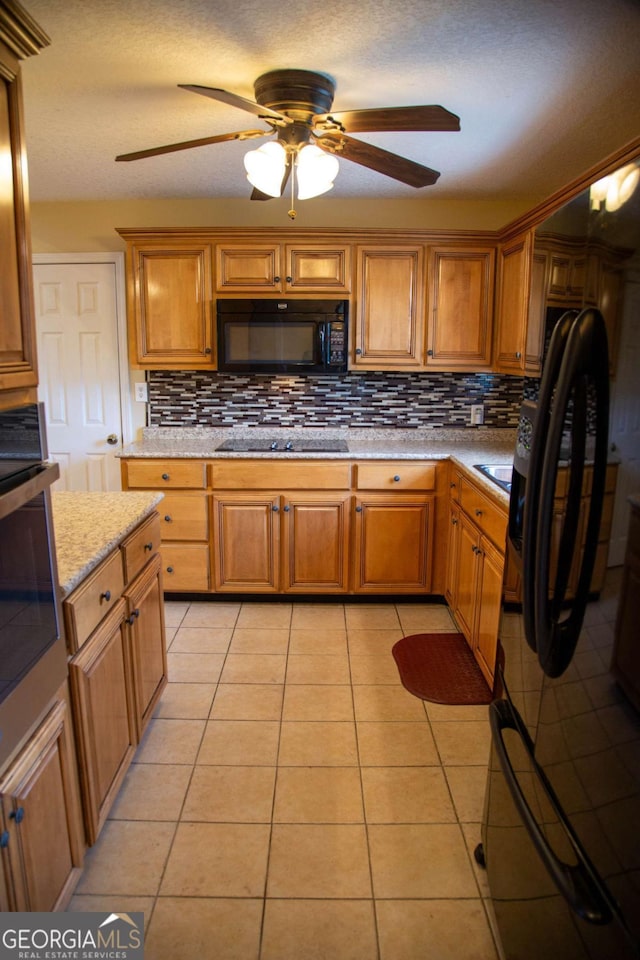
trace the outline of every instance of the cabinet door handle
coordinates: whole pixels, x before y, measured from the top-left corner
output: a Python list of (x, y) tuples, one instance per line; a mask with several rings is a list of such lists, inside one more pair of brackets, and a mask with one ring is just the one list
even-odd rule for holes
[(153, 543), (151, 542), (149, 542), (144, 545), (144, 550), (147, 551), (152, 551), (153, 549)]
[(165, 515), (164, 520), (168, 523), (172, 522), (172, 518), (171, 515)]
[(23, 807), (19, 807), (16, 811), (11, 811), (9, 815), (10, 819), (13, 819), (18, 825), (22, 822), (24, 818), (25, 812)]
[(167, 566), (166, 571), (167, 573), (171, 574), (174, 572), (174, 568), (171, 566)]
[(281, 280), (280, 276), (276, 276), (272, 279), (274, 279), (274, 283), (279, 283)]
[(515, 354), (515, 358), (518, 360), (520, 360), (522, 356), (521, 352), (519, 351), (518, 350)]
[(362, 512), (362, 508), (363, 509), (361, 505), (357, 505), (359, 506), (356, 506), (355, 511), (359, 513)]
[(454, 488), (456, 487), (456, 483), (454, 482), (450, 482), (450, 488)]
[(287, 283), (291, 283), (292, 282), (292, 278), (291, 276), (287, 276), (286, 279)]
[(356, 348), (355, 352), (358, 356), (362, 354), (362, 352), (361, 348)]
[(427, 351), (427, 355), (431, 357), (433, 356), (433, 351), (432, 349), (428, 349)]
[(395, 483), (396, 482), (399, 482), (401, 478), (400, 479), (400, 475), (394, 475), (393, 479)]
[(479, 517), (483, 515), (483, 511), (480, 509), (476, 509), (475, 511), (475, 515)]
[(212, 352), (210, 347), (206, 347), (204, 351), (205, 355), (210, 355), (211, 353)]
[(287, 505), (283, 507), (284, 512), (288, 512), (290, 511), (290, 507), (291, 506)]
[(103, 592), (100, 596), (100, 599), (102, 600), (104, 599), (108, 603), (111, 599), (111, 591), (107, 589), (107, 590)]
[(456, 518), (452, 518), (452, 522), (451, 520), (452, 525), (457, 525), (458, 523), (458, 519)]
[(163, 473), (162, 475), (162, 479), (166, 481), (167, 481), (170, 479), (170, 475), (166, 473)]
[(279, 506), (274, 504), (273, 506), (272, 504), (272, 511), (274, 512), (278, 512), (279, 510)]
[(10, 836), (9, 832), (6, 830), (0, 834), (0, 848), (5, 848), (9, 845)]

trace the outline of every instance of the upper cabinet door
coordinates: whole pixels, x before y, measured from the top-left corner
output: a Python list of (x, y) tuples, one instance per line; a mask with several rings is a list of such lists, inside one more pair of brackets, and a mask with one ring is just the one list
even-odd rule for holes
[(216, 289), (218, 293), (263, 292), (280, 292), (284, 289), (282, 273), (281, 249), (279, 244), (232, 243), (216, 245)]
[(525, 368), (525, 359), (530, 286), (533, 232), (529, 230), (501, 246), (499, 252), (497, 279), (496, 314), (496, 328), (494, 358), (494, 368), (499, 372), (521, 374)]
[(357, 298), (354, 322), (354, 365), (359, 368), (387, 370), (424, 369), (424, 251), (422, 246), (373, 245), (357, 249)]
[(0, 25), (0, 153), (4, 159), (0, 167), (0, 249), (2, 253), (0, 272), (0, 302), (2, 309), (0, 328), (0, 391), (21, 390), (37, 387), (35, 316), (31, 269), (31, 250), (26, 163), (19, 60), (37, 53), (49, 43), (49, 39), (21, 7), (4, 9)]
[(493, 294), (495, 263), (495, 251), (493, 247), (452, 246), (432, 247), (429, 251), (428, 271), (429, 285), (428, 331), (427, 338), (427, 367), (431, 369), (464, 370), (476, 370), (490, 366), (491, 360)]
[(285, 288), (292, 291), (326, 293), (330, 295), (351, 292), (351, 248), (347, 245), (304, 245), (286, 245), (285, 258), (287, 273), (285, 280)]
[(128, 252), (128, 288), (129, 348), (131, 366), (141, 368), (180, 369), (215, 369), (215, 350), (211, 271), (212, 247), (208, 244), (176, 244), (172, 246), (146, 247), (131, 246)]

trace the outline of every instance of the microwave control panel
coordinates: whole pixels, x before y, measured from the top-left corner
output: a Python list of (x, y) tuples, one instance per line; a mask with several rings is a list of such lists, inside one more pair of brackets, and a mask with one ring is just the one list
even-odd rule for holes
[(340, 365), (344, 363), (346, 346), (345, 339), (346, 328), (344, 322), (330, 322), (329, 329), (328, 359), (329, 365)]

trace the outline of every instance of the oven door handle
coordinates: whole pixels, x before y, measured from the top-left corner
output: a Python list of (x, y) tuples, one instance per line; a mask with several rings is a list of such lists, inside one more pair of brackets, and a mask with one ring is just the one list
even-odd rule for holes
[[(610, 899), (602, 882), (568, 823), (550, 784), (533, 756), (533, 744), (521, 718), (515, 716), (515, 708), (505, 700), (497, 700), (490, 705), (489, 716), (493, 742), (501, 768), (519, 815), (543, 863), (561, 894), (575, 913), (592, 924), (603, 925), (612, 922), (613, 914)], [(505, 729), (515, 730), (521, 738), (532, 765), (558, 818), (568, 837), (578, 861), (576, 865), (567, 864), (556, 855), (540, 827), (523, 793), (510, 759), (502, 733)]]

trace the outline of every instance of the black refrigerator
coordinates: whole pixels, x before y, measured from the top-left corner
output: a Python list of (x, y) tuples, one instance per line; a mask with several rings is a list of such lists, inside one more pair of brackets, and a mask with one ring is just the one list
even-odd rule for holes
[[(517, 435), (509, 520), (509, 546), (521, 565), (523, 616), (506, 618), (501, 635), (500, 695), (489, 708), (492, 739), (481, 843), (475, 855), (486, 867), (498, 934), (506, 960), (627, 960), (640, 958), (640, 716), (617, 688), (609, 671), (606, 635), (611, 620), (602, 615), (603, 644), (599, 644), (598, 616), (606, 597), (596, 604), (590, 591), (604, 496), (608, 449), (609, 383), (606, 327), (599, 310), (568, 311), (557, 321), (550, 341), (537, 403), (523, 403)], [(565, 496), (557, 497), (561, 477)]]

